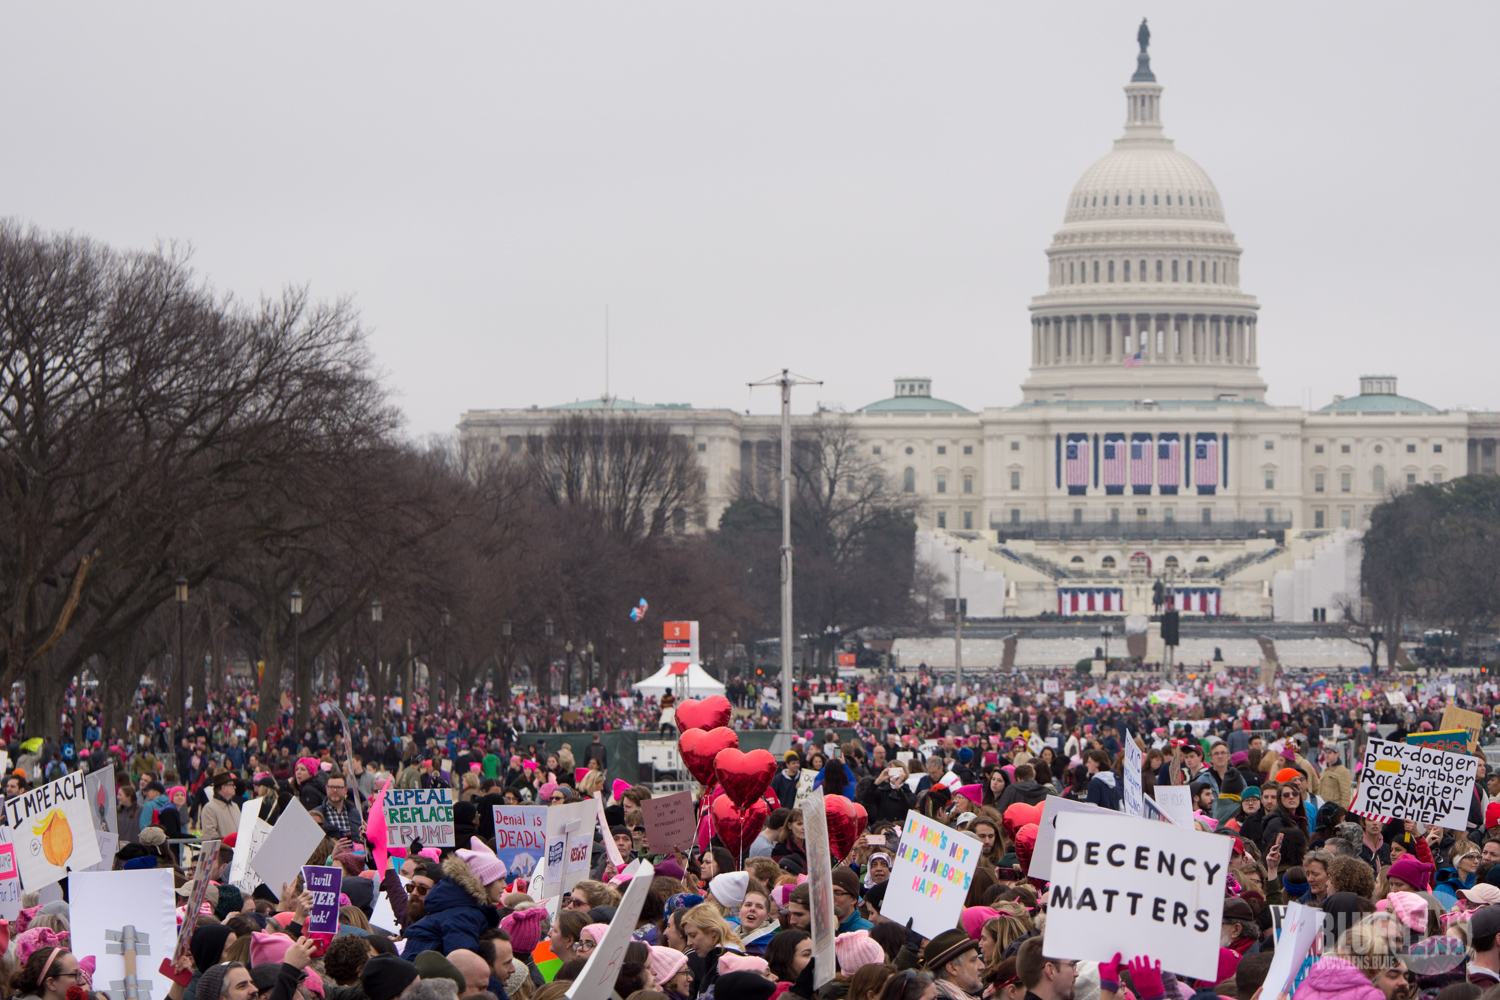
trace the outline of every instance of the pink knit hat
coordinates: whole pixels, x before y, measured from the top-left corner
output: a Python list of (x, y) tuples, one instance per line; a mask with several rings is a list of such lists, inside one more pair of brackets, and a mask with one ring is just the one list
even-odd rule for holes
[(1431, 889), (1434, 866), (1418, 860), (1414, 854), (1407, 853), (1391, 865), (1386, 874), (1387, 878), (1400, 879), (1418, 891), (1427, 891)]
[(471, 836), (471, 849), (458, 848), (456, 855), (467, 864), (473, 874), (486, 886), (505, 878), (507, 871), (506, 865), (476, 836)]
[(36, 927), (24, 931), (17, 937), (15, 946), (18, 964), (23, 966), (32, 953), (42, 948), (69, 947), (69, 932), (58, 932), (49, 927)]
[(771, 890), (772, 897), (780, 909), (785, 909), (789, 902), (790, 896), (796, 887), (807, 880), (806, 874), (797, 876), (796, 884), (788, 883), (777, 886)]
[(1426, 900), (1418, 894), (1404, 891), (1390, 892), (1387, 897), (1376, 902), (1376, 910), (1383, 912), (1393, 912), (1403, 925), (1420, 933), (1426, 933), (1428, 905)]
[(544, 907), (539, 906), (521, 910), (513, 911), (501, 920), (500, 926), (509, 934), (515, 952), (524, 956), (535, 950), (539, 943), (542, 919), (546, 912)]
[(680, 972), (686, 965), (686, 955), (671, 948), (659, 946), (651, 946), (649, 963), (654, 977), (659, 987), (664, 984)]
[(768, 964), (764, 958), (727, 952), (719, 957), (718, 970), (720, 975), (741, 971), (748, 971), (755, 972), (768, 971)]
[(979, 941), (981, 936), (983, 925), (990, 919), (998, 918), (1001, 914), (991, 907), (977, 906), (963, 909), (960, 920), (963, 928), (972, 940)]
[(588, 936), (593, 942), (597, 947), (602, 941), (610, 926), (605, 923), (595, 923), (587, 925), (581, 929), (580, 934)]
[(886, 959), (884, 948), (870, 937), (867, 930), (857, 930), (837, 935), (835, 939), (835, 950), (839, 971), (846, 976), (851, 976), (864, 965), (884, 963)]
[(309, 757), (303, 757), (297, 759), (296, 763), (305, 767), (309, 774), (314, 776), (318, 774), (320, 770), (320, 762), (317, 758)]
[(613, 782), (612, 789), (613, 798), (618, 802), (622, 801), (624, 793), (632, 787), (629, 783), (621, 779), (617, 779)]
[(252, 966), (268, 962), (281, 963), (285, 953), (294, 942), (288, 935), (278, 933), (253, 932), (251, 938), (251, 954)]

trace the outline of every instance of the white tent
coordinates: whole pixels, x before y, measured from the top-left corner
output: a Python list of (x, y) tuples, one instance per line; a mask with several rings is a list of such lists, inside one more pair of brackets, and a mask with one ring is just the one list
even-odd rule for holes
[(634, 690), (643, 695), (659, 699), (665, 692), (670, 691), (676, 696), (699, 698), (714, 695), (724, 695), (726, 691), (725, 685), (716, 680), (696, 662), (690, 663), (686, 676), (686, 690), (681, 687), (684, 677), (671, 673), (672, 663), (665, 662), (661, 670), (633, 686)]

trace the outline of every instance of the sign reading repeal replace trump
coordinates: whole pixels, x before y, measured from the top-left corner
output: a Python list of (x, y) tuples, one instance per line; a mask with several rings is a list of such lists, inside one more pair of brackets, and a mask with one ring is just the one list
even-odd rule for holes
[(1056, 817), (1043, 954), (1061, 959), (1107, 961), (1117, 953), (1129, 956), (1149, 954), (1173, 973), (1212, 981), (1217, 974), (1225, 877), (1231, 846), (1229, 838), (1122, 814), (1105, 826), (1090, 814), (1066, 812)]
[(898, 913), (913, 920), (912, 929), (929, 939), (957, 925), (966, 895), (979, 862), (982, 845), (977, 839), (922, 816), (912, 809), (908, 814), (888, 881), (887, 893), (881, 908), (881, 914), (894, 921)]
[(1464, 830), (1476, 782), (1478, 758), (1433, 748), (1375, 739), (1370, 739), (1362, 756), (1359, 783), (1349, 810), (1369, 817), (1408, 820), (1455, 830)]
[(453, 793), (451, 789), (390, 789), (386, 790), (384, 800), (387, 828), (387, 848), (405, 848), (414, 840), (421, 840), (424, 847), (455, 847)]

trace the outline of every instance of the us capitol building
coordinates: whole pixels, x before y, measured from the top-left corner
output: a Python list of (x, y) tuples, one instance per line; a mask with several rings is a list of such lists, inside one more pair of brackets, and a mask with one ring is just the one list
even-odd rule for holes
[[(1144, 23), (1136, 72), (1125, 87), (1127, 121), (1112, 150), (1087, 168), (1068, 197), (1063, 222), (1048, 249), (1048, 288), (1030, 304), (1031, 366), (1020, 405), (972, 410), (933, 396), (929, 377), (896, 378), (893, 395), (847, 415), (864, 445), (887, 466), (887, 486), (922, 499), (918, 548), (940, 570), (952, 575), (953, 548), (963, 548), (963, 588), (972, 617), (1144, 613), (1154, 579), (1170, 579), (1183, 612), (1306, 621), (1337, 619), (1339, 597), (1359, 594), (1359, 533), (1374, 506), (1396, 489), (1473, 473), (1495, 474), (1500, 414), (1442, 410), (1398, 394), (1395, 375), (1361, 375), (1358, 393), (1313, 411), (1268, 404), (1258, 365), (1258, 301), (1239, 286), (1240, 249), (1210, 176), (1163, 134), (1160, 85), (1151, 71)], [(694, 446), (705, 469), (709, 524), (716, 524), (742, 478), (775, 458), (780, 418), (678, 404), (652, 405), (609, 398), (542, 408), (468, 411), (459, 422), (464, 442), (493, 452), (521, 450), (524, 438), (569, 411), (614, 409), (665, 420)]]

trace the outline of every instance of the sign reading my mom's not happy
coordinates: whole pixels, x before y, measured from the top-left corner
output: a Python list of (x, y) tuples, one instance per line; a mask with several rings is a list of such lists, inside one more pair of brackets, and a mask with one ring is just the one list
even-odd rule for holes
[(889, 879), (887, 893), (880, 912), (886, 918), (904, 924), (909, 917), (913, 920), (912, 928), (922, 936), (930, 938), (957, 925), (966, 895), (979, 862), (982, 846), (978, 839), (922, 816), (912, 809), (908, 814)]

